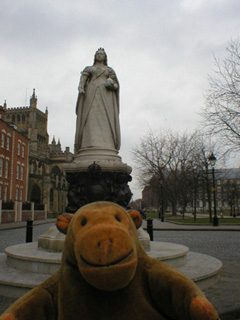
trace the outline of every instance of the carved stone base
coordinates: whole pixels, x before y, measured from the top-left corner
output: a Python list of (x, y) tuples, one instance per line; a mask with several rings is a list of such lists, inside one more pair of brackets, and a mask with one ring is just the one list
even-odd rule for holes
[(89, 166), (87, 171), (80, 172), (78, 171), (75, 172), (66, 170), (66, 178), (69, 184), (68, 195), (68, 205), (65, 212), (74, 213), (82, 206), (89, 203), (97, 201), (111, 201), (120, 205), (126, 208), (131, 198), (132, 194), (128, 184), (132, 179), (132, 178), (128, 172), (115, 171), (111, 172), (107, 171), (103, 171), (100, 166), (95, 162)]

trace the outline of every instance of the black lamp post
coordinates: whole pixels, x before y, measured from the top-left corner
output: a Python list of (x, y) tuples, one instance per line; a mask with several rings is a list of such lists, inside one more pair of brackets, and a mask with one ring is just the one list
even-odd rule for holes
[(212, 168), (212, 175), (213, 185), (212, 189), (214, 198), (214, 213), (213, 222), (213, 226), (218, 226), (219, 224), (218, 218), (217, 216), (216, 199), (216, 195), (215, 178), (215, 172), (214, 168), (216, 163), (216, 159), (217, 160), (213, 153), (212, 153), (209, 158), (209, 160), (208, 158), (210, 164)]
[(160, 188), (161, 192), (161, 222), (164, 222), (164, 217), (163, 202), (163, 181), (164, 180), (160, 179), (160, 186), (161, 190)]
[(236, 185), (233, 185), (232, 188), (232, 205), (233, 217), (236, 218), (235, 202), (236, 189)]

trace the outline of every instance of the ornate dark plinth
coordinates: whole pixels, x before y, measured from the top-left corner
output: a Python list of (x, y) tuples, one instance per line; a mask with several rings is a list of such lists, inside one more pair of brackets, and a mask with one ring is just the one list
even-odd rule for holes
[(69, 184), (68, 195), (68, 205), (65, 212), (73, 213), (77, 211), (80, 207), (86, 204), (96, 201), (111, 201), (120, 205), (124, 207), (127, 207), (132, 195), (131, 191), (128, 184), (132, 179), (131, 175), (125, 172), (118, 172), (120, 171), (112, 172), (104, 172), (99, 165), (95, 162), (88, 167), (88, 171), (84, 172), (66, 172), (66, 178)]

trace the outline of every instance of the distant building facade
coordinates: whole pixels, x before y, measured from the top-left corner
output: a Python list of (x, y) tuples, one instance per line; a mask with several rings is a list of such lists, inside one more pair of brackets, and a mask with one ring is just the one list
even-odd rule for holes
[(156, 191), (151, 185), (146, 185), (142, 191), (142, 199), (143, 207), (151, 208), (155, 208), (158, 209), (159, 205), (159, 196)]
[[(218, 212), (229, 212), (234, 215), (234, 214), (239, 215), (240, 213), (240, 168), (231, 168), (227, 169), (223, 169), (215, 170), (216, 188), (216, 203)], [(156, 190), (156, 186), (152, 185), (150, 178), (150, 182), (142, 191), (142, 201), (144, 206), (148, 208), (155, 209), (159, 209), (159, 202), (160, 196)], [(197, 191), (196, 206), (197, 212), (208, 212), (208, 196), (206, 186), (202, 183)], [(187, 211), (192, 212), (194, 205), (194, 199), (188, 202)], [(212, 196), (211, 204), (213, 210), (214, 205)], [(210, 185), (212, 182), (211, 177), (209, 181)], [(171, 212), (171, 207), (167, 209)]]
[(5, 122), (6, 105), (0, 107), (0, 199), (5, 202), (14, 201), (27, 201), (28, 174), (28, 157), (29, 141), (25, 135), (19, 132), (14, 124), (8, 123)]
[(49, 142), (49, 137), (47, 129), (48, 121), (48, 112), (47, 107), (44, 113), (37, 108), (37, 99), (34, 88), (30, 101), (30, 106), (26, 107), (20, 107), (8, 108), (5, 104), (5, 120), (8, 124), (13, 123), (17, 126), (17, 130), (28, 138), (29, 142), (29, 152), (28, 163), (29, 167), (28, 174), (28, 185), (27, 200), (39, 204), (39, 203), (48, 204), (48, 212), (63, 212), (67, 204), (66, 196), (67, 194), (67, 184), (63, 168), (64, 163), (72, 161), (72, 154), (67, 146), (65, 152), (62, 151), (60, 141), (56, 144), (55, 137), (50, 145)]

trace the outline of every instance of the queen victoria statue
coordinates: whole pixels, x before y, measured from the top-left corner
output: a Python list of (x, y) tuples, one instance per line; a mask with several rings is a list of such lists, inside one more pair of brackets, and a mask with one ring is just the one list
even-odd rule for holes
[(77, 121), (76, 125), (75, 148), (76, 154), (80, 149), (98, 147), (120, 150), (120, 136), (119, 113), (119, 85), (117, 77), (113, 69), (107, 66), (107, 55), (103, 48), (99, 48), (95, 54), (93, 66), (88, 66), (82, 71), (78, 90), (79, 90), (78, 98), (76, 107)]
[(99, 48), (95, 53), (93, 65), (85, 67), (81, 73), (76, 108), (76, 114), (75, 153), (73, 161), (65, 166), (66, 178), (68, 182), (68, 203), (67, 212), (74, 212), (81, 206), (91, 202), (101, 200), (114, 202), (126, 207), (131, 198), (131, 193), (128, 183), (132, 178), (130, 175), (132, 168), (122, 161), (119, 155), (120, 146), (119, 101), (119, 83), (116, 75), (113, 69), (107, 65), (107, 54), (103, 48)]

